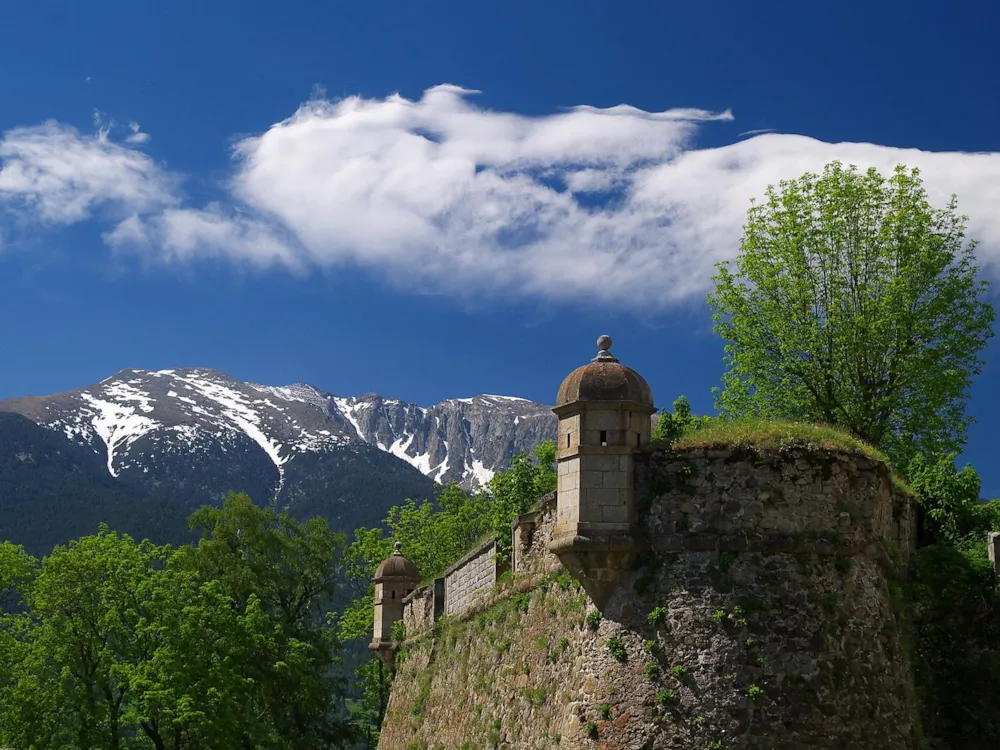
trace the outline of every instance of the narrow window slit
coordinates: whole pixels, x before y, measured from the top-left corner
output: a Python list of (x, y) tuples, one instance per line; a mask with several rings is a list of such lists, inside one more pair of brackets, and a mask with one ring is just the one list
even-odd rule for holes
[(607, 437), (607, 431), (603, 430), (600, 433), (600, 446), (608, 446)]

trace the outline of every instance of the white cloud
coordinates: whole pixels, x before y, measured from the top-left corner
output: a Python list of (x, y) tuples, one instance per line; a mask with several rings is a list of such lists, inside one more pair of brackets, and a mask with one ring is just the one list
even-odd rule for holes
[(86, 135), (71, 127), (50, 121), (37, 126), (16, 128), (6, 132), (0, 140), (0, 207), (20, 218), (34, 219), (53, 224), (68, 224), (85, 220), (101, 209), (120, 215), (153, 211), (177, 202), (178, 178), (166, 172), (149, 157), (139, 151), (111, 141), (108, 134), (110, 126), (95, 113), (96, 134)]
[(149, 133), (141, 132), (140, 125), (135, 121), (131, 121), (129, 124), (130, 134), (124, 139), (127, 143), (135, 145), (141, 145), (146, 143), (151, 139), (151, 135)]
[[(763, 134), (718, 149), (696, 149), (692, 140), (704, 123), (733, 116), (691, 109), (652, 113), (625, 106), (603, 109), (580, 107), (539, 118), (477, 108), (470, 91), (439, 85), (414, 102), (401, 97), (310, 101), (290, 118), (236, 144), (234, 171), (224, 199), (206, 208), (180, 204), (174, 183), (143, 154), (107, 139), (69, 134), (98, 157), (85, 170), (78, 160), (70, 170), (86, 185), (85, 172), (132, 174), (139, 183), (126, 191), (100, 180), (107, 194), (85, 189), (87, 207), (104, 200), (129, 208), (130, 216), (104, 236), (115, 248), (134, 248), (177, 263), (225, 256), (257, 267), (284, 266), (302, 270), (351, 263), (374, 270), (402, 287), (456, 294), (517, 294), (569, 300), (588, 299), (622, 307), (663, 307), (704, 295), (716, 261), (734, 255), (750, 197), (761, 195), (767, 185), (819, 168), (833, 159), (889, 171), (897, 162), (920, 167), (934, 200), (942, 204), (953, 191), (970, 219), (970, 233), (981, 240), (980, 259), (991, 268), (1000, 257), (1000, 154), (935, 153), (867, 144), (830, 144), (795, 135)], [(0, 197), (11, 160), (5, 152), (14, 130), (0, 142)], [(40, 205), (50, 194), (38, 184), (29, 195)], [(18, 172), (36, 164), (22, 153)], [(56, 206), (74, 205), (57, 189)], [(124, 154), (135, 161), (135, 170), (122, 169)], [(72, 194), (76, 180), (63, 183)]]

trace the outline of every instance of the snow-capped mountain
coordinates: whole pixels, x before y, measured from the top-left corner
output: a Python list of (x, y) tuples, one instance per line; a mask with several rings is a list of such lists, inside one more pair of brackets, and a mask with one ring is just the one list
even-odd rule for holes
[(485, 483), (519, 451), (528, 450), (555, 433), (555, 419), (548, 407), (515, 397), (486, 395), (445, 401), (427, 408), (371, 394), (348, 398), (334, 396), (309, 385), (269, 386), (241, 382), (213, 370), (179, 368), (159, 371), (123, 370), (91, 387), (45, 397), (28, 397), (0, 402), (0, 410), (17, 412), (101, 453), (112, 476), (151, 471), (158, 458), (195, 454), (213, 444), (225, 452), (247, 443), (263, 453), (275, 466), (278, 493), (283, 487), (287, 464), (302, 454), (323, 453), (363, 441), (404, 461), (438, 483), (458, 482), (467, 489)]
[(160, 371), (123, 370), (93, 386), (49, 396), (0, 400), (0, 444), (0, 539), (18, 529), (18, 541), (42, 549), (82, 533), (92, 533), (98, 520), (107, 520), (114, 528), (167, 541), (177, 541), (185, 534), (187, 514), (202, 504), (219, 502), (230, 490), (246, 492), (256, 501), (282, 507), (301, 519), (320, 514), (342, 531), (379, 524), (388, 508), (410, 497), (417, 500), (435, 495), (434, 483), (457, 482), (469, 489), (486, 482), (518, 452), (529, 451), (555, 433), (555, 418), (547, 407), (519, 398), (487, 395), (449, 400), (426, 408), (373, 394), (342, 398), (305, 384), (275, 387), (242, 382), (214, 370), (180, 368)]

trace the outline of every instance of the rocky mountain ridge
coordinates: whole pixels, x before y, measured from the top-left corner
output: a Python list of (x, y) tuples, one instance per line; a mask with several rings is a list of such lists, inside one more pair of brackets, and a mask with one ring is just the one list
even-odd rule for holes
[(280, 494), (288, 462), (303, 454), (332, 451), (360, 441), (395, 456), (438, 483), (456, 482), (469, 489), (487, 482), (517, 451), (528, 450), (555, 433), (555, 419), (547, 407), (521, 398), (488, 395), (448, 400), (426, 407), (372, 394), (341, 398), (306, 384), (271, 386), (243, 382), (209, 369), (180, 368), (156, 371), (125, 369), (93, 386), (54, 395), (0, 400), (0, 411), (18, 412), (40, 425), (59, 432), (105, 456), (109, 473), (116, 477), (136, 471), (149, 472), (149, 463), (166, 456), (195, 452), (213, 442), (227, 451), (234, 442), (249, 441), (274, 464)]
[(379, 525), (388, 508), (406, 499), (433, 498), (436, 484), (456, 482), (468, 489), (484, 484), (518, 452), (529, 451), (555, 433), (555, 419), (547, 407), (519, 398), (488, 395), (450, 400), (426, 407), (372, 394), (343, 398), (306, 384), (271, 386), (242, 382), (215, 371), (191, 367), (154, 371), (125, 369), (92, 386), (53, 395), (0, 400), (0, 539), (10, 539), (42, 553), (81, 534), (93, 533), (102, 520), (117, 530), (169, 543), (189, 538), (186, 519), (198, 506), (219, 503), (229, 491), (246, 492), (259, 504), (269, 504), (300, 518), (325, 516), (334, 528), (350, 533), (355, 527)]

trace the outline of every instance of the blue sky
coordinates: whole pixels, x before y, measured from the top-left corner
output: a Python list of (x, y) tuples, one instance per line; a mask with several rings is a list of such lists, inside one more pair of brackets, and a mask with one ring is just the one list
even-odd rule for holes
[[(610, 333), (619, 356), (646, 376), (662, 406), (684, 392), (698, 410), (709, 410), (722, 356), (703, 302), (713, 262), (732, 255), (746, 203), (766, 185), (838, 158), (885, 169), (901, 161), (921, 167), (933, 196), (957, 193), (990, 280), (1000, 257), (999, 53), (994, 40), (1000, 12), (986, 3), (781, 3), (433, 2), (177, 2), (168, 3), (46, 2), (0, 4), (0, 278), (0, 398), (88, 385), (122, 367), (206, 366), (264, 383), (309, 382), (344, 396), (372, 390), (423, 404), (486, 391), (550, 401), (563, 374), (592, 356), (597, 334)], [(1000, 417), (1000, 351), (993, 345), (970, 402), (975, 425), (967, 455), (984, 477), (984, 493), (1000, 496), (1000, 468), (994, 468), (991, 428)]]

